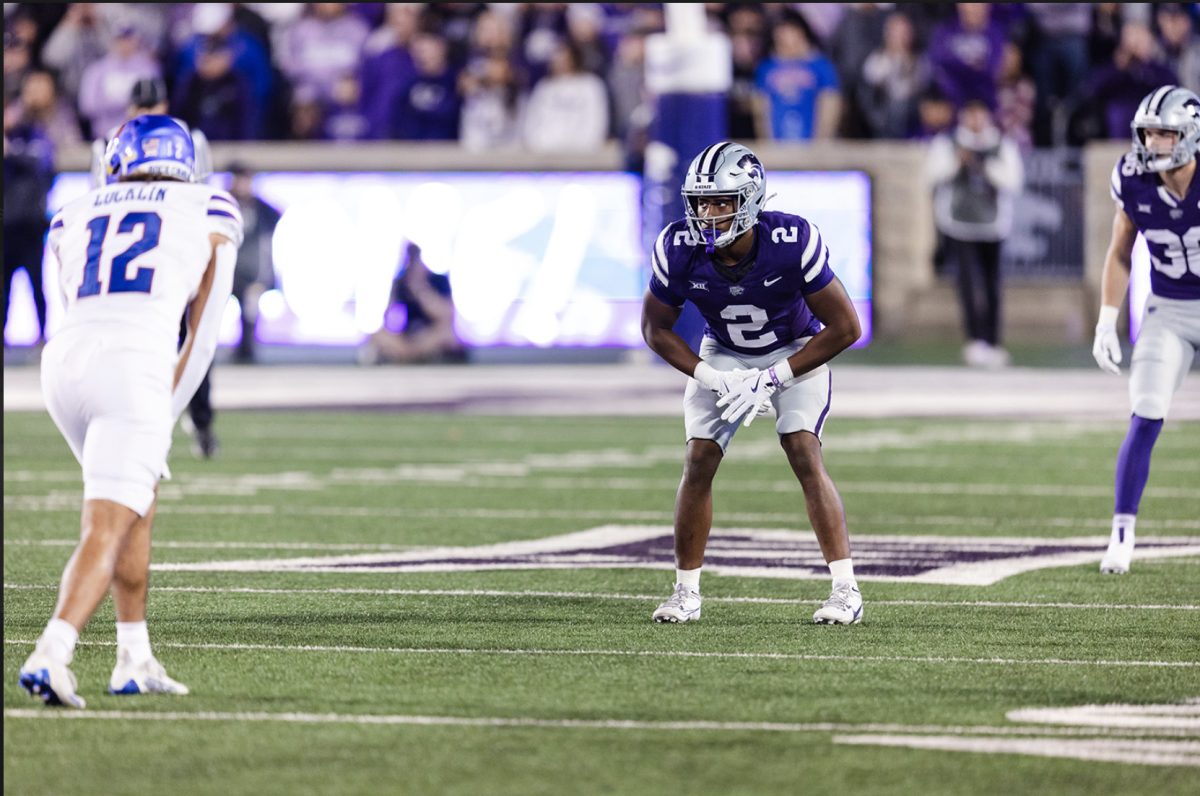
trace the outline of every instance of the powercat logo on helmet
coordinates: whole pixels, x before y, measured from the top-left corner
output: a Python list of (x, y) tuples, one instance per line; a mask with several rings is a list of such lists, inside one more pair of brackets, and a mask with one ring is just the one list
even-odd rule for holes
[(752, 154), (745, 154), (738, 162), (738, 166), (746, 172), (748, 177), (756, 182), (761, 182), (764, 176), (760, 161)]

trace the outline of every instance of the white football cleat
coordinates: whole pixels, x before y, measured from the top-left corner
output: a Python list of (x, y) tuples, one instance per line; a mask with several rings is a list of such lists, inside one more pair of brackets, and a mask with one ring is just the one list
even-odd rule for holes
[(1105, 574), (1128, 574), (1130, 567), (1133, 548), (1133, 544), (1122, 544), (1114, 541), (1110, 543), (1105, 555), (1100, 564), (1100, 571)]
[(684, 584), (676, 584), (672, 597), (658, 607), (652, 616), (654, 620), (661, 623), (665, 622), (678, 623), (699, 619), (701, 614), (701, 605), (702, 599), (699, 592)]
[(1100, 571), (1105, 574), (1127, 574), (1130, 568), (1132, 555), (1135, 544), (1135, 537), (1133, 528), (1114, 530), (1105, 555), (1100, 565)]
[(62, 706), (83, 709), (86, 705), (85, 700), (76, 694), (77, 679), (66, 665), (52, 661), (49, 656), (35, 650), (26, 661), (19, 673), (19, 685), (32, 696), (39, 696), (47, 706)]
[(130, 662), (128, 651), (118, 649), (118, 661), (110, 679), (109, 694), (120, 695), (147, 694), (155, 693), (166, 694), (185, 695), (190, 692), (187, 686), (174, 680), (167, 675), (162, 664), (153, 657), (136, 666)]
[(863, 602), (859, 589), (847, 583), (842, 583), (835, 587), (830, 596), (821, 607), (814, 613), (813, 620), (815, 624), (834, 624), (847, 625), (860, 623), (863, 617)]

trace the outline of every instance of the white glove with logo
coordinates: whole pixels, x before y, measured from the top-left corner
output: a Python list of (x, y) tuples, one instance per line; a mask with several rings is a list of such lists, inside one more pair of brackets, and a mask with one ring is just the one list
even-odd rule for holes
[(762, 405), (767, 402), (776, 389), (769, 372), (752, 369), (732, 372), (740, 378), (733, 385), (730, 391), (719, 398), (716, 405), (726, 407), (722, 414), (722, 420), (734, 424), (745, 416), (744, 425), (750, 425)]
[(1123, 357), (1121, 350), (1119, 337), (1115, 327), (1119, 309), (1105, 304), (1100, 310), (1099, 320), (1096, 327), (1093, 348), (1093, 356), (1101, 369), (1114, 374), (1120, 375), (1119, 365)]
[(704, 387), (721, 395), (727, 394), (738, 380), (740, 371), (720, 371), (714, 368), (708, 363), (702, 360), (694, 369), (693, 378)]

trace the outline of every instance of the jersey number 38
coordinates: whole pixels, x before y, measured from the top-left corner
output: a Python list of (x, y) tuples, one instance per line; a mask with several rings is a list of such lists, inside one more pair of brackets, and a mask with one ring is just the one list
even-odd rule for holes
[(1163, 246), (1163, 257), (1161, 260), (1151, 249), (1151, 258), (1154, 268), (1169, 278), (1177, 279), (1185, 275), (1189, 269), (1200, 277), (1200, 227), (1191, 227), (1182, 237), (1169, 230), (1161, 229), (1150, 229), (1142, 231), (1147, 242)]
[[(133, 292), (138, 293), (150, 293), (154, 274), (154, 268), (139, 267), (133, 277), (129, 278), (128, 267), (134, 259), (158, 246), (161, 227), (161, 217), (155, 212), (130, 212), (123, 217), (117, 227), (117, 233), (131, 233), (141, 224), (142, 236), (121, 253), (112, 257), (107, 293)], [(83, 279), (77, 294), (78, 299), (101, 294), (104, 290), (100, 275), (101, 259), (111, 217), (107, 215), (94, 218), (87, 225), (90, 233)]]

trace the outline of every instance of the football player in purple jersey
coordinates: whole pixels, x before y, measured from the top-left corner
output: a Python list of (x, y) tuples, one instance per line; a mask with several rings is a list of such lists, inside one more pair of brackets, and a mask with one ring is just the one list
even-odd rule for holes
[(1117, 457), (1114, 516), (1109, 546), (1100, 566), (1102, 573), (1128, 573), (1134, 546), (1135, 522), (1141, 497), (1148, 478), (1151, 454), (1174, 395), (1190, 368), (1200, 341), (1200, 187), (1196, 183), (1196, 156), (1200, 141), (1200, 97), (1186, 89), (1169, 85), (1158, 88), (1143, 99), (1132, 120), (1132, 150), (1114, 166), (1110, 188), (1117, 205), (1110, 244), (1104, 263), (1099, 318), (1092, 352), (1100, 368), (1119, 375), (1122, 356), (1116, 325), (1119, 307), (1129, 286), (1132, 248), (1139, 231), (1147, 242), (1151, 261), (1150, 288), (1141, 331), (1133, 351), (1130, 380), (1131, 423)]
[[(833, 593), (813, 617), (817, 624), (854, 624), (862, 621), (862, 599), (854, 577), (842, 501), (823, 465), (820, 436), (830, 408), (831, 386), (828, 361), (855, 342), (861, 333), (855, 309), (844, 287), (829, 266), (829, 249), (815, 225), (798, 215), (766, 211), (765, 173), (759, 159), (745, 146), (725, 142), (705, 148), (691, 163), (682, 187), (687, 217), (668, 225), (658, 237), (652, 251), (652, 275), (643, 301), (642, 330), (649, 347), (671, 365), (691, 377), (684, 398), (687, 445), (684, 473), (676, 498), (674, 530), (677, 580), (673, 595), (653, 613), (658, 622), (682, 622), (700, 618), (699, 578), (712, 521), (712, 481), (742, 417), (746, 426), (769, 402), (777, 415), (776, 429), (789, 462), (802, 487), (808, 515), (833, 578)], [(708, 323), (698, 356), (673, 329), (685, 302), (692, 301)]]

